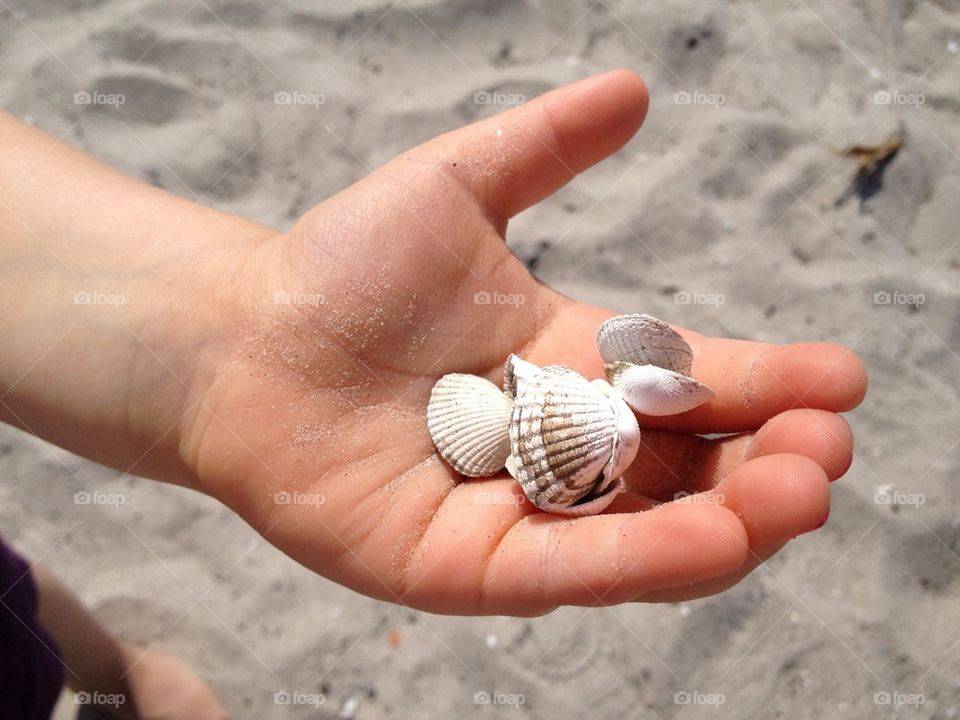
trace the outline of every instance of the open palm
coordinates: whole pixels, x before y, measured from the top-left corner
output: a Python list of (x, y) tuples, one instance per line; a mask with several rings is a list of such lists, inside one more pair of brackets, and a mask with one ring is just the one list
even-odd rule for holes
[[(636, 75), (620, 71), (584, 81), (411, 150), (308, 213), (292, 230), (259, 246), (235, 276), (236, 313), (217, 342), (218, 370), (206, 389), (183, 445), (205, 488), (238, 511), (271, 542), (308, 567), (363, 593), (437, 612), (539, 614), (563, 604), (607, 604), (635, 600), (678, 600), (706, 595), (730, 586), (796, 535), (821, 526), (829, 510), (828, 482), (847, 470), (852, 440), (845, 422), (833, 413), (855, 407), (865, 391), (865, 373), (857, 357), (845, 349), (825, 344), (782, 346), (708, 338), (680, 329), (695, 351), (694, 375), (718, 392), (712, 402), (677, 417), (640, 419), (643, 446), (626, 478), (627, 489), (602, 516), (570, 519), (537, 511), (509, 476), (465, 481), (438, 458), (427, 431), (425, 409), (433, 383), (446, 372), (475, 372), (499, 383), (505, 358), (512, 352), (538, 364), (565, 364), (592, 378), (603, 374), (594, 339), (597, 326), (613, 313), (565, 298), (535, 281), (502, 242), (508, 218), (542, 198), (628, 141), (646, 112), (647, 92)], [(700, 433), (733, 433), (721, 439), (705, 439)]]

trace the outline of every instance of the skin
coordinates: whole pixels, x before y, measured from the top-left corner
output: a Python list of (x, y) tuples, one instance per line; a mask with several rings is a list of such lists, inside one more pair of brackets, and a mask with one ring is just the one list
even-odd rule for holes
[[(829, 484), (850, 464), (852, 437), (839, 413), (857, 406), (867, 389), (864, 366), (851, 351), (829, 343), (779, 345), (711, 338), (677, 327), (695, 350), (693, 375), (718, 393), (708, 404), (677, 417), (640, 419), (643, 446), (626, 479), (628, 491), (600, 516), (570, 519), (538, 512), (507, 476), (465, 482), (438, 458), (426, 430), (425, 410), (431, 387), (446, 372), (469, 372), (497, 380), (511, 351), (537, 364), (562, 363), (592, 378), (603, 374), (593, 335), (611, 312), (561, 296), (535, 280), (503, 243), (508, 221), (623, 145), (640, 127), (649, 102), (645, 85), (629, 71), (616, 71), (576, 83), (410, 150), (311, 210), (288, 232), (279, 233), (141, 185), (7, 117), (2, 127), (15, 141), (0, 151), (0, 291), (5, 307), (27, 307), (0, 320), (1, 418), (106, 464), (208, 493), (235, 510), (270, 542), (315, 572), (371, 596), (440, 613), (537, 615), (562, 605), (685, 600), (716, 593), (734, 584), (794, 537), (824, 525), (829, 510)], [(73, 305), (68, 298), (83, 289), (124, 294), (120, 306)], [(520, 305), (476, 304), (475, 292), (508, 293), (524, 297)], [(708, 441), (698, 433), (739, 433)], [(699, 494), (673, 500), (679, 491)]]
[(90, 704), (96, 704), (107, 716), (123, 720), (225, 720), (227, 714), (211, 688), (181, 661), (171, 655), (155, 650), (147, 650), (116, 639), (103, 628), (87, 608), (43, 565), (35, 564), (32, 569), (39, 597), (39, 619), (47, 631), (55, 638), (61, 653), (66, 685), (76, 693), (86, 693)]

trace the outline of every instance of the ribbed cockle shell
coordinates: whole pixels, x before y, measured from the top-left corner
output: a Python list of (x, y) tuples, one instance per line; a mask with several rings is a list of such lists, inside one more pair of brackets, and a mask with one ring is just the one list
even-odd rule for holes
[(692, 370), (693, 354), (688, 343), (664, 321), (645, 314), (627, 314), (613, 317), (602, 323), (597, 332), (597, 344), (601, 356), (606, 364), (623, 362), (639, 365), (653, 365), (688, 376)]
[(433, 388), (427, 411), (428, 428), (435, 445), (443, 458), (461, 474), (471, 477), (480, 477), (492, 475), (503, 469), (510, 451), (509, 426), (513, 402), (496, 385), (481, 377), (464, 374), (449, 374), (442, 377)]
[(569, 368), (550, 365), (517, 385), (510, 425), (511, 451), (506, 468), (518, 481), (529, 499), (538, 507), (551, 512), (573, 515), (593, 514), (606, 508), (619, 490), (618, 476), (633, 460), (639, 447), (639, 430), (632, 412), (614, 392), (605, 392)]

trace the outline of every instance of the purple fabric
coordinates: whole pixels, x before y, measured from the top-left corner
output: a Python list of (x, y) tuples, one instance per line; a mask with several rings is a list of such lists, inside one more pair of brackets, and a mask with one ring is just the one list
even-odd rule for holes
[(63, 683), (63, 671), (58, 646), (40, 624), (37, 615), (37, 590), (28, 563), (0, 539), (0, 720), (49, 720)]

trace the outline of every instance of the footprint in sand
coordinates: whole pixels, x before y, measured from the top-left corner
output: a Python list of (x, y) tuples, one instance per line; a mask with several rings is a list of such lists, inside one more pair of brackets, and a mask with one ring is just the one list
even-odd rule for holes
[(561, 622), (552, 622), (547, 625), (539, 625), (530, 632), (522, 632), (513, 641), (506, 644), (509, 650), (508, 656), (520, 673), (530, 670), (530, 675), (541, 680), (547, 678), (558, 681), (583, 679), (592, 672), (592, 668), (602, 664), (600, 655), (604, 649), (591, 619), (586, 618), (571, 627)]
[(118, 75), (101, 76), (92, 82), (90, 88), (79, 92), (79, 104), (84, 112), (104, 113), (128, 124), (164, 125), (174, 120), (190, 117), (199, 117), (210, 110), (209, 105), (191, 88), (180, 86), (168, 81), (146, 75), (137, 74), (128, 76)]
[[(898, 571), (890, 573), (893, 587), (901, 589), (912, 584), (927, 593), (944, 594), (955, 592), (954, 584), (960, 573), (960, 564), (957, 560), (957, 555), (960, 551), (960, 526), (952, 522), (943, 522), (931, 527), (932, 532), (923, 528), (917, 532), (900, 537), (891, 560)], [(915, 510), (911, 506), (899, 511), (904, 514)]]
[(192, 32), (179, 35), (160, 36), (154, 30), (139, 26), (126, 28), (111, 28), (98, 33), (93, 39), (110, 59), (128, 64), (124, 76), (140, 73), (159, 72), (165, 77), (174, 76), (181, 79), (183, 83), (205, 89), (214, 89), (234, 93), (275, 83), (275, 79), (271, 70), (256, 56), (238, 44), (237, 40), (225, 31), (219, 34), (198, 36)]

